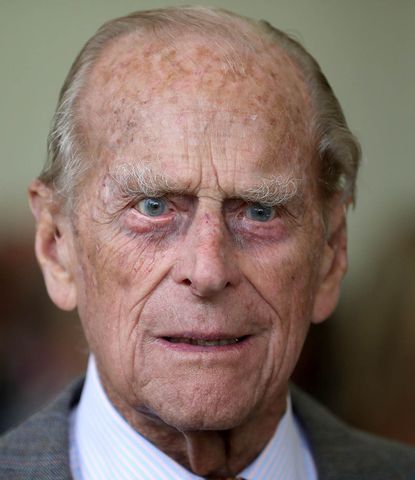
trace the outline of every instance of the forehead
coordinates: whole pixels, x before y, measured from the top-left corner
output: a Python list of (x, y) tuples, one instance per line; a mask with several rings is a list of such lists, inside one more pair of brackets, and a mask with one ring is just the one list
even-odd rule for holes
[(97, 161), (107, 159), (153, 161), (166, 155), (180, 163), (184, 155), (202, 156), (207, 148), (221, 154), (231, 151), (234, 156), (256, 165), (261, 162), (261, 168), (272, 169), (277, 162), (303, 168), (304, 158), (310, 159), (312, 147), (311, 123), (312, 113), (308, 91), (300, 71), (285, 52), (274, 45), (266, 44), (256, 51), (233, 47), (219, 48), (203, 39), (188, 35), (171, 44), (157, 39), (145, 39), (133, 34), (121, 38), (105, 49), (89, 76), (81, 105), (81, 116), (89, 147)]

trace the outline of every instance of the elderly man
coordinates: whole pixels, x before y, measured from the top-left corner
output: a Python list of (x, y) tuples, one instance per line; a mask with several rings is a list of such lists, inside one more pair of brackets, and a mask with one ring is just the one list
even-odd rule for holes
[(415, 453), (410, 449), (350, 431), (303, 394), (287, 386), (310, 324), (324, 321), (335, 308), (346, 267), (346, 209), (352, 201), (360, 148), (345, 123), (341, 109), (318, 65), (300, 45), (266, 23), (252, 21), (224, 11), (194, 7), (137, 12), (105, 24), (80, 52), (63, 86), (50, 137), (48, 162), (39, 178), (30, 185), (30, 203), (37, 221), (36, 250), (50, 297), (57, 306), (66, 310), (77, 308), (91, 352), (85, 383), (77, 382), (51, 406), (2, 439), (0, 477), (10, 479), (182, 479), (239, 477), (249, 479), (415, 479)]

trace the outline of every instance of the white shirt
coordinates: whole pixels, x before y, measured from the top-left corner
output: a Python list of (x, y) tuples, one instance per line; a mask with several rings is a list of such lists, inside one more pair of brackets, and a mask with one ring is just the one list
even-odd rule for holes
[[(131, 427), (118, 412), (109, 400), (100, 382), (94, 360), (91, 355), (89, 362), (85, 384), (79, 404), (72, 414), (70, 420), (70, 461), (72, 474), (75, 480), (198, 480), (202, 478), (192, 473), (165, 454)], [(281, 419), (275, 433), (259, 456), (238, 475), (247, 480), (317, 480), (316, 469), (306, 440), (292, 412), (290, 399), (288, 399), (286, 412)]]

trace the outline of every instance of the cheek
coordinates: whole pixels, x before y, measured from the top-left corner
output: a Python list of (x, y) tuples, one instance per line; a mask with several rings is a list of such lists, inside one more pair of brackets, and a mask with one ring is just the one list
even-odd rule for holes
[(112, 369), (117, 365), (121, 367), (121, 363), (127, 365), (132, 362), (138, 339), (136, 326), (142, 310), (148, 298), (167, 274), (172, 263), (169, 251), (161, 242), (149, 242), (145, 239), (121, 234), (88, 242), (83, 242), (79, 249), (81, 269), (78, 273), (77, 286), (79, 294), (78, 310), (90, 348), (97, 355), (100, 350), (108, 358), (108, 362), (113, 364)]
[(116, 235), (94, 238), (92, 241), (81, 246), (81, 257), (80, 264), (82, 269), (80, 273), (80, 283), (89, 288), (84, 291), (85, 295), (93, 294), (102, 300), (111, 302), (115, 298), (127, 299), (132, 290), (136, 296), (145, 297), (165, 273), (168, 260), (168, 250), (161, 240), (156, 242), (131, 234), (120, 233)]
[(274, 248), (256, 249), (248, 261), (244, 262), (245, 275), (265, 301), (269, 303), (281, 319), (287, 321), (290, 317), (294, 322), (297, 318), (302, 321), (307, 313), (311, 311), (314, 295), (318, 269), (316, 256), (317, 248), (310, 248), (310, 246), (286, 243)]
[(245, 265), (245, 275), (263, 301), (273, 313), (270, 337), (270, 351), (268, 357), (268, 371), (280, 370), (280, 374), (288, 379), (297, 360), (303, 344), (311, 321), (316, 290), (317, 286), (318, 262), (315, 254), (318, 250), (317, 246), (313, 248), (308, 247), (304, 245), (281, 246), (278, 250), (262, 251), (255, 254), (250, 262)]

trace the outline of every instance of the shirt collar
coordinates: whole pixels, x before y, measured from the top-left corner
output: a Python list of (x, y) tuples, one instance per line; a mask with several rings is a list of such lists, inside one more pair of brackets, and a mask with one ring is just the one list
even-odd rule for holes
[[(72, 414), (71, 423), (70, 455), (72, 472), (76, 480), (137, 480), (152, 480), (156, 478), (162, 480), (199, 480), (203, 478), (193, 474), (165, 454), (130, 426), (110, 402), (101, 384), (92, 355), (89, 362), (85, 384), (79, 405)], [(276, 480), (280, 479), (305, 480), (316, 480), (315, 470), (308, 446), (298, 424), (293, 416), (290, 397), (288, 398), (287, 407), (275, 433), (259, 456), (238, 475), (248, 480)]]

